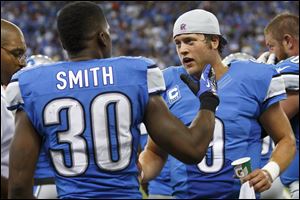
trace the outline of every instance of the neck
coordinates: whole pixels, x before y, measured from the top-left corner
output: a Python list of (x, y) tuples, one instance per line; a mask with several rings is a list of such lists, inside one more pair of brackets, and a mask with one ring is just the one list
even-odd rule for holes
[(299, 46), (298, 45), (294, 47), (291, 51), (289, 55), (289, 57), (294, 56), (300, 55), (299, 54)]
[(216, 77), (216, 81), (217, 80), (221, 79), (224, 74), (228, 71), (228, 67), (222, 63), (221, 58), (220, 59), (216, 59), (215, 62), (211, 63), (212, 66), (215, 72)]
[(104, 58), (104, 56), (102, 52), (103, 51), (101, 51), (94, 49), (85, 49), (77, 53), (69, 53), (68, 55), (70, 60), (73, 61), (81, 61), (95, 59), (99, 59)]

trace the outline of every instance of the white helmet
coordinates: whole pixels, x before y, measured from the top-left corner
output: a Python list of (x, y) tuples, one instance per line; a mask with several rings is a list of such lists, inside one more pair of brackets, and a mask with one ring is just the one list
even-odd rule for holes
[(222, 61), (223, 64), (228, 65), (233, 61), (242, 60), (257, 60), (254, 57), (246, 53), (238, 52), (237, 53), (233, 53), (225, 57)]
[(26, 64), (26, 68), (30, 68), (38, 65), (45, 64), (53, 63), (54, 61), (50, 58), (48, 56), (42, 55), (33, 55), (29, 57), (26, 61), (27, 65)]

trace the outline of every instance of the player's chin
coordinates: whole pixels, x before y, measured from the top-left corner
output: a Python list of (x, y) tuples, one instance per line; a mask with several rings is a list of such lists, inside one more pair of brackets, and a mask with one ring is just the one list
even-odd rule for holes
[(196, 75), (202, 72), (199, 72), (199, 68), (198, 70), (196, 66), (187, 66), (189, 67), (185, 66), (184, 66), (186, 70), (189, 75)]

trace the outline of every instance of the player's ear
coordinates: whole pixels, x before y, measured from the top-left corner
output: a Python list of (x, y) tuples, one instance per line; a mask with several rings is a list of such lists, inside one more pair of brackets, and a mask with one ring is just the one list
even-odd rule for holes
[(97, 35), (97, 40), (100, 46), (105, 46), (104, 37), (104, 33), (103, 32), (99, 32)]
[(106, 32), (100, 32), (99, 31), (98, 36), (97, 40), (98, 38), (98, 43), (102, 46), (107, 47), (109, 42), (109, 38)]
[(292, 38), (290, 34), (284, 34), (283, 41), (283, 45), (287, 47), (288, 49), (292, 48), (292, 44), (293, 46), (292, 42)]
[(211, 40), (211, 44), (213, 49), (218, 49), (218, 48), (220, 41), (220, 40), (217, 35), (212, 35)]

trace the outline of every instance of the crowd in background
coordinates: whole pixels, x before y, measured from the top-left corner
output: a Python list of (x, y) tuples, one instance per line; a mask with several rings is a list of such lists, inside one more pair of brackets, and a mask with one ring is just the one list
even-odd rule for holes
[[(154, 59), (158, 64), (161, 69), (171, 65), (178, 65), (180, 64), (172, 37), (172, 28), (175, 21), (181, 14), (189, 10), (199, 8), (207, 10), (215, 14), (219, 21), (222, 33), (229, 42), (223, 53), (223, 57), (233, 52), (244, 52), (252, 55), (256, 57), (266, 50), (264, 42), (263, 29), (266, 24), (277, 14), (285, 11), (299, 15), (299, 1), (237, 1), (233, 2), (223, 1), (180, 1), (182, 2), (162, 1), (94, 1), (102, 7), (107, 17), (109, 23), (113, 45), (113, 55), (116, 56), (124, 55), (129, 56), (144, 56)], [(27, 41), (28, 50), (27, 55), (40, 54), (47, 55), (57, 61), (66, 59), (66, 55), (62, 49), (58, 39), (58, 34), (56, 30), (56, 19), (57, 11), (69, 2), (59, 1), (1, 1), (1, 18), (11, 21), (21, 28)]]

